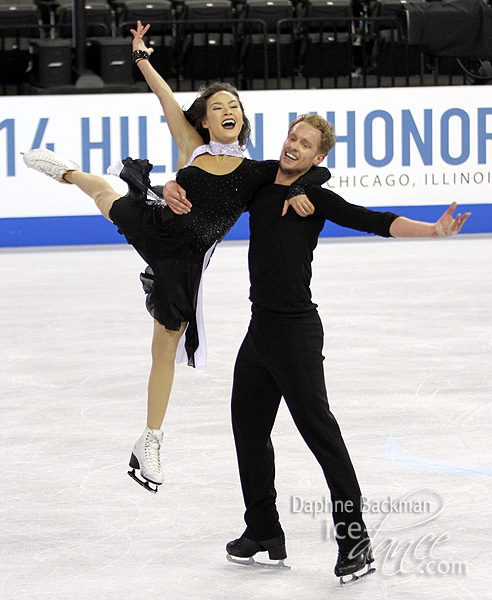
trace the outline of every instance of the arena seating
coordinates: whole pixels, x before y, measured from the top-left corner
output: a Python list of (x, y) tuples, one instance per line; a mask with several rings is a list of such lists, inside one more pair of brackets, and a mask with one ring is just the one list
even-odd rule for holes
[[(106, 65), (105, 83), (118, 80), (132, 86), (143, 86), (144, 82), (139, 70), (133, 67), (128, 81), (128, 67), (109, 73), (112, 62), (121, 66), (122, 56), (131, 56), (131, 28), (135, 27), (137, 19), (152, 24), (145, 41), (154, 49), (152, 63), (176, 89), (194, 89), (197, 84), (219, 78), (229, 80), (244, 89), (271, 86), (325, 87), (352, 86), (356, 77), (358, 85), (380, 85), (384, 77), (387, 85), (410, 85), (410, 77), (419, 77), (422, 85), (426, 71), (434, 73), (443, 65), (450, 69), (449, 82), (461, 72), (458, 63), (439, 56), (439, 61), (431, 61), (415, 46), (408, 45), (407, 12), (409, 5), (425, 5), (425, 0), (222, 0), (85, 0), (85, 15), (88, 50), (91, 66)], [(47, 71), (31, 61), (49, 60), (50, 48), (66, 55), (67, 47), (60, 41), (73, 39), (73, 0), (0, 0), (0, 93), (20, 93), (38, 88), (56, 88), (56, 78), (43, 76)], [(111, 60), (112, 51), (116, 58)]]
[(39, 26), (40, 16), (37, 7), (32, 0), (0, 0), (0, 82), (4, 88), (9, 84), (17, 86), (25, 80), (29, 67), (29, 39), (40, 38), (40, 30)]

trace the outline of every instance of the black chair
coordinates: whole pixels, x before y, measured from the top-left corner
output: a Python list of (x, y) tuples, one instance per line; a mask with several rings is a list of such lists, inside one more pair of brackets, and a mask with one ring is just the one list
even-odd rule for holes
[(57, 0), (34, 0), (34, 1), (38, 8), (42, 28), (45, 32), (45, 36), (53, 40), (56, 36), (57, 7), (58, 9)]
[(351, 0), (307, 0), (304, 6), (301, 16), (308, 18), (318, 18), (322, 20), (330, 31), (338, 30), (339, 31), (348, 30), (351, 24), (351, 19), (353, 15)]
[(306, 80), (317, 78), (322, 82), (324, 78), (347, 77), (353, 68), (353, 44), (352, 5), (351, 0), (309, 0), (305, 8), (304, 16), (301, 22), (302, 39), (300, 54), (300, 73)]
[[(154, 22), (152, 25), (152, 33), (148, 38), (147, 42), (149, 47), (153, 48), (153, 52), (151, 56), (151, 62), (158, 72), (166, 79), (176, 75), (176, 63), (175, 50), (176, 42), (173, 33), (173, 21), (167, 21), (163, 23)], [(134, 73), (138, 73), (135, 79), (141, 79), (142, 77), (137, 67), (134, 67)]]
[[(294, 9), (290, 0), (246, 0), (241, 16), (249, 20), (259, 20), (265, 23), (267, 32), (272, 34), (277, 32), (277, 24), (280, 20), (291, 19), (294, 15)], [(252, 25), (248, 30), (254, 32), (256, 26)]]
[(42, 38), (44, 39), (31, 40), (32, 71), (30, 73), (30, 83), (37, 88), (62, 88), (71, 85), (72, 79), (72, 42), (68, 39), (56, 39)]
[(0, 0), (0, 28), (6, 31), (21, 28), (26, 29), (30, 28), (34, 30), (39, 28), (40, 24), (40, 16), (36, 4), (31, 0)]
[[(290, 75), (295, 64), (295, 50), (296, 42), (294, 30), (291, 22), (294, 16), (294, 8), (290, 0), (246, 0), (242, 13), (243, 22), (242, 29), (244, 35), (241, 47), (242, 76), (247, 80), (264, 78), (285, 77)], [(281, 66), (280, 73), (277, 67)]]
[[(131, 36), (130, 29), (135, 29), (137, 20), (141, 20), (145, 24), (150, 22), (151, 26), (145, 36), (145, 42), (147, 46), (152, 48), (151, 62), (158, 72), (165, 78), (170, 78), (176, 75), (176, 63), (175, 50), (176, 42), (174, 10), (172, 3), (168, 0), (127, 0), (120, 6), (121, 14), (118, 30), (118, 36), (130, 38), (128, 42), (130, 46)], [(138, 68), (133, 66), (133, 78), (137, 81), (143, 81), (144, 79)], [(146, 5), (144, 9), (142, 4)]]
[(127, 35), (131, 28), (135, 29), (137, 20), (139, 20), (144, 24), (150, 23), (152, 28), (153, 21), (160, 23), (173, 20), (174, 16), (173, 3), (169, 0), (123, 0), (120, 4), (118, 12), (119, 16), (119, 28), (122, 35)]
[(232, 3), (228, 0), (185, 0), (178, 27), (177, 44), (178, 70), (181, 75), (188, 79), (209, 81), (215, 79), (234, 78), (237, 71), (236, 43), (237, 39), (237, 27), (233, 20), (234, 15)]
[[(111, 35), (114, 26), (111, 8), (106, 0), (85, 0), (85, 8), (86, 32), (87, 37), (102, 37)], [(73, 4), (72, 0), (56, 0), (57, 6), (57, 28), (61, 37), (68, 38), (73, 37), (73, 28), (72, 24), (73, 12)]]
[(223, 22), (233, 20), (233, 7), (230, 0), (185, 0), (183, 10), (180, 19), (185, 22), (183, 28), (185, 33), (206, 32), (216, 32), (220, 33), (223, 29)]
[(192, 84), (197, 80), (208, 82), (215, 80), (225, 80), (232, 79), (237, 81), (239, 66), (237, 47), (234, 34), (225, 32), (220, 33), (214, 32), (206, 32), (202, 33), (194, 33), (189, 45), (184, 50), (179, 72), (187, 79), (191, 80)]
[(379, 0), (375, 10), (377, 18), (374, 22), (373, 32), (374, 36), (373, 65), (377, 75), (392, 76), (408, 76), (420, 73), (421, 67), (420, 53), (417, 48), (409, 47), (407, 26), (408, 20), (408, 14), (405, 8), (410, 4), (423, 4), (427, 0)]
[(30, 61), (29, 50), (29, 39), (40, 37), (40, 15), (33, 0), (0, 0), (0, 83), (5, 91), (7, 85), (15, 85), (19, 86), (28, 79), (28, 73)]

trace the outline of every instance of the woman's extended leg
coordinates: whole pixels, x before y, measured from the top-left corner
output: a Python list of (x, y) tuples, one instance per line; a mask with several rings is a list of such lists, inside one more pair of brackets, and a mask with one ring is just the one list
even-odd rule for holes
[[(150, 491), (156, 493), (158, 485), (162, 484), (163, 480), (160, 458), (160, 449), (164, 435), (160, 429), (166, 412), (174, 378), (174, 366), (178, 342), (187, 326), (184, 322), (179, 331), (168, 330), (154, 319), (154, 330), (152, 344), (152, 364), (148, 386), (148, 396), (147, 427), (133, 448), (130, 465), (133, 470), (129, 473), (135, 480)], [(136, 470), (140, 471), (140, 477), (136, 475)], [(155, 484), (155, 488), (150, 486), (149, 482)]]
[(80, 171), (74, 170), (70, 170), (63, 175), (63, 179), (67, 182), (75, 185), (85, 193), (91, 197), (102, 214), (106, 219), (111, 220), (109, 216), (109, 212), (114, 201), (121, 197), (121, 194), (116, 192), (106, 180), (101, 177)]
[(79, 165), (70, 160), (45, 149), (35, 149), (23, 154), (23, 160), (28, 167), (36, 170), (52, 178), (61, 183), (69, 183), (74, 184), (93, 199), (104, 217), (110, 220), (109, 216), (109, 212), (114, 201), (122, 196), (117, 193), (106, 180), (101, 177), (81, 171)]
[(174, 331), (168, 330), (154, 319), (154, 329), (152, 343), (152, 365), (148, 385), (148, 400), (147, 427), (150, 429), (160, 429), (166, 412), (174, 377), (174, 369), (177, 346), (186, 326), (184, 322), (179, 331)]

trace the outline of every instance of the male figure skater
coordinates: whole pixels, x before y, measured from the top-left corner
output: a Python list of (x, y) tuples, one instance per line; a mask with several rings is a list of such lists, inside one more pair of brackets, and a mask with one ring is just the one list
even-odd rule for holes
[[(361, 509), (361, 493), (355, 472), (336, 420), (329, 408), (323, 370), (323, 332), (316, 306), (311, 299), (310, 282), (313, 253), (326, 218), (342, 226), (387, 237), (438, 237), (458, 233), (470, 213), (452, 218), (453, 204), (436, 223), (417, 222), (391, 213), (376, 212), (348, 203), (332, 191), (315, 186), (307, 186), (306, 193), (314, 207), (314, 213), (304, 219), (291, 210), (281, 216), (289, 186), (314, 165), (320, 164), (334, 145), (335, 139), (331, 125), (317, 115), (303, 115), (292, 123), (281, 153), (276, 181), (262, 190), (250, 206), (250, 232), (249, 265), (251, 288), (252, 316), (248, 331), (236, 359), (232, 396), (232, 419), (241, 483), (246, 509), (245, 515), (246, 529), (240, 537), (226, 545), (229, 557), (250, 558), (258, 552), (268, 551), (270, 559), (281, 561), (286, 558), (285, 539), (276, 507), (274, 452), (270, 436), (281, 398), (284, 398), (299, 431), (321, 466), (331, 493), (336, 539), (340, 551), (334, 573), (339, 577), (356, 573), (374, 561)], [(173, 202), (166, 194), (166, 202)]]

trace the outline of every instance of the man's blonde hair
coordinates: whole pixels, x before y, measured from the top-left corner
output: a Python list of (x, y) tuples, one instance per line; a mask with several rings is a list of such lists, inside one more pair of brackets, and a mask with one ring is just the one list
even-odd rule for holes
[(295, 125), (301, 122), (306, 122), (321, 132), (321, 140), (319, 146), (320, 153), (327, 155), (334, 146), (336, 141), (336, 138), (333, 125), (331, 124), (322, 117), (316, 114), (302, 114), (289, 124), (289, 133)]

